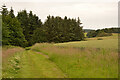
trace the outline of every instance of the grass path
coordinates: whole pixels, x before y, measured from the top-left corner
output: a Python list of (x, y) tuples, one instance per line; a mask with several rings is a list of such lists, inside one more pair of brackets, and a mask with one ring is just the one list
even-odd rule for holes
[[(46, 57), (45, 56), (45, 55), (40, 54), (36, 52), (29, 50), (30, 51), (26, 51), (20, 54), (17, 55), (20, 56), (19, 62), (20, 62), (17, 66), (21, 67), (20, 68), (17, 72), (18, 73), (14, 73), (16, 72), (16, 70), (11, 73), (12, 77), (14, 76), (12, 75), (17, 74), (13, 77), (17, 78), (64, 78), (65, 76), (63, 72), (52, 62)], [(9, 69), (10, 73), (12, 68), (8, 69), (7, 69), (8, 71)], [(3, 77), (7, 77), (9, 76), (5, 76)], [(14, 62), (13, 66), (15, 64)], [(10, 74), (9, 77), (11, 77)], [(13, 57), (12, 59), (14, 60)]]

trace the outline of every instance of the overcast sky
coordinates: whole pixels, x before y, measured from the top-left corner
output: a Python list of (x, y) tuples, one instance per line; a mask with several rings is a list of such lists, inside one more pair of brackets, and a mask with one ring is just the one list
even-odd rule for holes
[(12, 5), (13, 9), (14, 9), (16, 16), (18, 11), (25, 9), (29, 12), (30, 10), (33, 11), (34, 14), (38, 15), (40, 19), (44, 22), (47, 16), (50, 15), (56, 16), (60, 16), (62, 17), (67, 16), (71, 18), (75, 18), (80, 17), (81, 21), (83, 24), (83, 28), (86, 29), (97, 29), (113, 27), (117, 27), (118, 25), (118, 0), (0, 0), (0, 6), (3, 6), (1, 5), (6, 4), (6, 5), (9, 10)]

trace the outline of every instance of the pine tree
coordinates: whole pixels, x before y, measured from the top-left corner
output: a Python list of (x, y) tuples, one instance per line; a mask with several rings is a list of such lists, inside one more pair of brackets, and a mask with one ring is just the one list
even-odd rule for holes
[(11, 9), (9, 13), (9, 15), (12, 17), (10, 18), (15, 18), (14, 11), (11, 6)]
[(69, 41), (82, 40), (84, 39), (84, 33), (81, 26), (80, 27), (81, 22), (80, 24), (80, 20), (79, 18), (77, 22), (76, 19), (72, 19), (68, 18), (65, 16), (63, 20), (62, 18), (57, 16), (57, 17), (52, 16), (48, 16), (46, 21), (44, 25), (45, 29), (47, 34), (46, 34), (48, 42), (65, 42)]
[(7, 17), (6, 16), (8, 15), (8, 11), (5, 5), (4, 6), (3, 4), (1, 13), (2, 15), (2, 44), (5, 45), (9, 45), (10, 44), (9, 41), (10, 36), (10, 32), (7, 26), (7, 18), (6, 20)]
[[(3, 41), (2, 39), (3, 45), (9, 45), (20, 46), (24, 47), (26, 42), (25, 38), (23, 34), (23, 31), (20, 25), (20, 23), (17, 18), (14, 17), (14, 18), (9, 15), (10, 14), (7, 14), (11, 12), (7, 11), (7, 8), (4, 6), (2, 9), (3, 23), (2, 21), (3, 26), (2, 30), (3, 34)], [(13, 13), (12, 13), (13, 15), (15, 14)]]
[(36, 17), (36, 15), (32, 13), (32, 11), (29, 12), (31, 13), (27, 13), (27, 12), (28, 11), (24, 10), (20, 12), (19, 11), (17, 17), (18, 19), (21, 23), (22, 29), (23, 27), (23, 32), (25, 36), (26, 41), (27, 39), (28, 45), (29, 46), (31, 46), (34, 41), (31, 39), (33, 36), (34, 30), (35, 30), (40, 27), (42, 26), (42, 22), (41, 21), (38, 17), (37, 15)]
[(5, 3), (2, 7), (2, 12), (1, 10), (2, 16), (3, 17), (5, 16), (8, 15), (8, 11), (5, 5)]

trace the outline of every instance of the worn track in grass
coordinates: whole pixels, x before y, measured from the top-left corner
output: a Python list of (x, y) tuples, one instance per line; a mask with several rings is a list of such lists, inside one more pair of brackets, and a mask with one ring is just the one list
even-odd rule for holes
[[(29, 51), (25, 51), (22, 53), (18, 54), (11, 58), (9, 59), (14, 61), (15, 56), (19, 56), (20, 57), (19, 62), (20, 63), (16, 65), (20, 67), (20, 69), (18, 70), (12, 68), (16, 68), (12, 66), (16, 64), (17, 63), (12, 63), (8, 61), (9, 62), (5, 62), (10, 64), (12, 64), (7, 66), (9, 67), (6, 67), (6, 71), (4, 67), (4, 69), (3, 73), (5, 78), (7, 77), (22, 78), (64, 78), (66, 77), (64, 73), (52, 62), (49, 60), (48, 56), (46, 56), (41, 53), (38, 54), (38, 52), (33, 52), (35, 51), (27, 50)], [(5, 74), (9, 74), (9, 76), (7, 75)], [(8, 64), (4, 65), (6, 66), (6, 65)]]

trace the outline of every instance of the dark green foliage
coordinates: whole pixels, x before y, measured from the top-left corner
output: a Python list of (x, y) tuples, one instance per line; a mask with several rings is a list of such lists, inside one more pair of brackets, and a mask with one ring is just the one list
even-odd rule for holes
[(87, 33), (87, 37), (89, 38), (94, 37), (99, 37), (108, 36), (112, 36), (112, 33), (119, 33), (117, 32), (119, 28), (115, 28), (115, 32), (114, 29), (113, 31), (114, 27), (111, 31), (111, 27), (110, 29), (106, 28), (107, 29), (103, 29), (99, 30), (101, 29), (95, 30), (93, 30)]
[(88, 38), (95, 37), (96, 37), (97, 34), (95, 30), (88, 32), (87, 35)]
[[(8, 44), (16, 46), (24, 46), (22, 47), (26, 46), (24, 45), (26, 41), (24, 35), (23, 36), (23, 31), (20, 25), (20, 22), (15, 18), (11, 18), (9, 15), (4, 18), (6, 19), (4, 23), (3, 21), (3, 31), (2, 29), (3, 33), (3, 43), (5, 38), (5, 44), (7, 39), (8, 43)], [(3, 44), (4, 46), (4, 43)]]
[(113, 34), (109, 33), (105, 33), (104, 31), (99, 31), (96, 36), (99, 37), (107, 36), (111, 36)]
[(101, 30), (107, 33), (120, 33), (120, 28), (104, 28), (106, 29), (103, 29)]
[(2, 46), (2, 15), (0, 13), (0, 46)]
[(9, 14), (11, 18), (15, 18), (14, 11), (11, 6), (11, 9), (9, 13)]
[(33, 41), (32, 40), (33, 44), (36, 43), (40, 43), (48, 41), (47, 40), (45, 32), (46, 31), (42, 28), (38, 28), (35, 30), (34, 31), (32, 39)]
[(68, 18), (70, 19), (68, 19), (65, 15), (65, 17), (63, 20), (62, 18), (57, 16), (57, 17), (52, 16), (48, 16), (46, 22), (44, 23), (44, 27), (47, 39), (47, 42), (56, 42), (54, 43), (63, 42), (72, 41), (83, 40), (84, 38), (84, 34), (81, 26), (79, 25), (81, 24), (79, 18), (78, 19), (78, 20)]
[(30, 46), (35, 42), (31, 42), (34, 40), (31, 40), (33, 33), (33, 31), (42, 26), (42, 23), (40, 19), (35, 15), (34, 16), (31, 10), (30, 13), (26, 13), (28, 12), (25, 10), (24, 10), (20, 12), (19, 11), (17, 17), (20, 22), (21, 22), (21, 26), (23, 29), (23, 34), (25, 35), (25, 39), (28, 41), (28, 45), (26, 46)]
[[(7, 12), (7, 8), (4, 8), (5, 6), (1, 9), (3, 9), (2, 14), (2, 21), (3, 19), (2, 25), (3, 23), (2, 32), (3, 32), (2, 35), (2, 39), (3, 45), (9, 45), (20, 46), (25, 47), (26, 45), (25, 46), (26, 41), (24, 35), (23, 36), (23, 31), (20, 25), (20, 23), (17, 19), (16, 17), (15, 19), (13, 12), (14, 12), (12, 9), (12, 13), (11, 13), (8, 11)], [(4, 14), (7, 13), (9, 14)], [(13, 14), (12, 15), (10, 14)]]
[(8, 11), (5, 5), (3, 5), (2, 8), (2, 13), (1, 11), (2, 15), (2, 43), (3, 45), (7, 45), (11, 43), (9, 43), (10, 34), (9, 27), (6, 26), (8, 26), (7, 22), (8, 24), (7, 18), (8, 20), (8, 16), (6, 15), (8, 15)]
[(20, 46), (26, 46), (24, 45), (26, 41), (24, 35), (23, 36), (23, 31), (21, 27), (20, 22), (15, 18), (12, 19), (10, 19), (9, 23), (10, 21), (8, 28), (9, 26), (10, 34), (10, 41), (11, 45)]
[(7, 26), (7, 24), (3, 23), (2, 24), (2, 44), (5, 45), (9, 45), (9, 42), (10, 32)]

